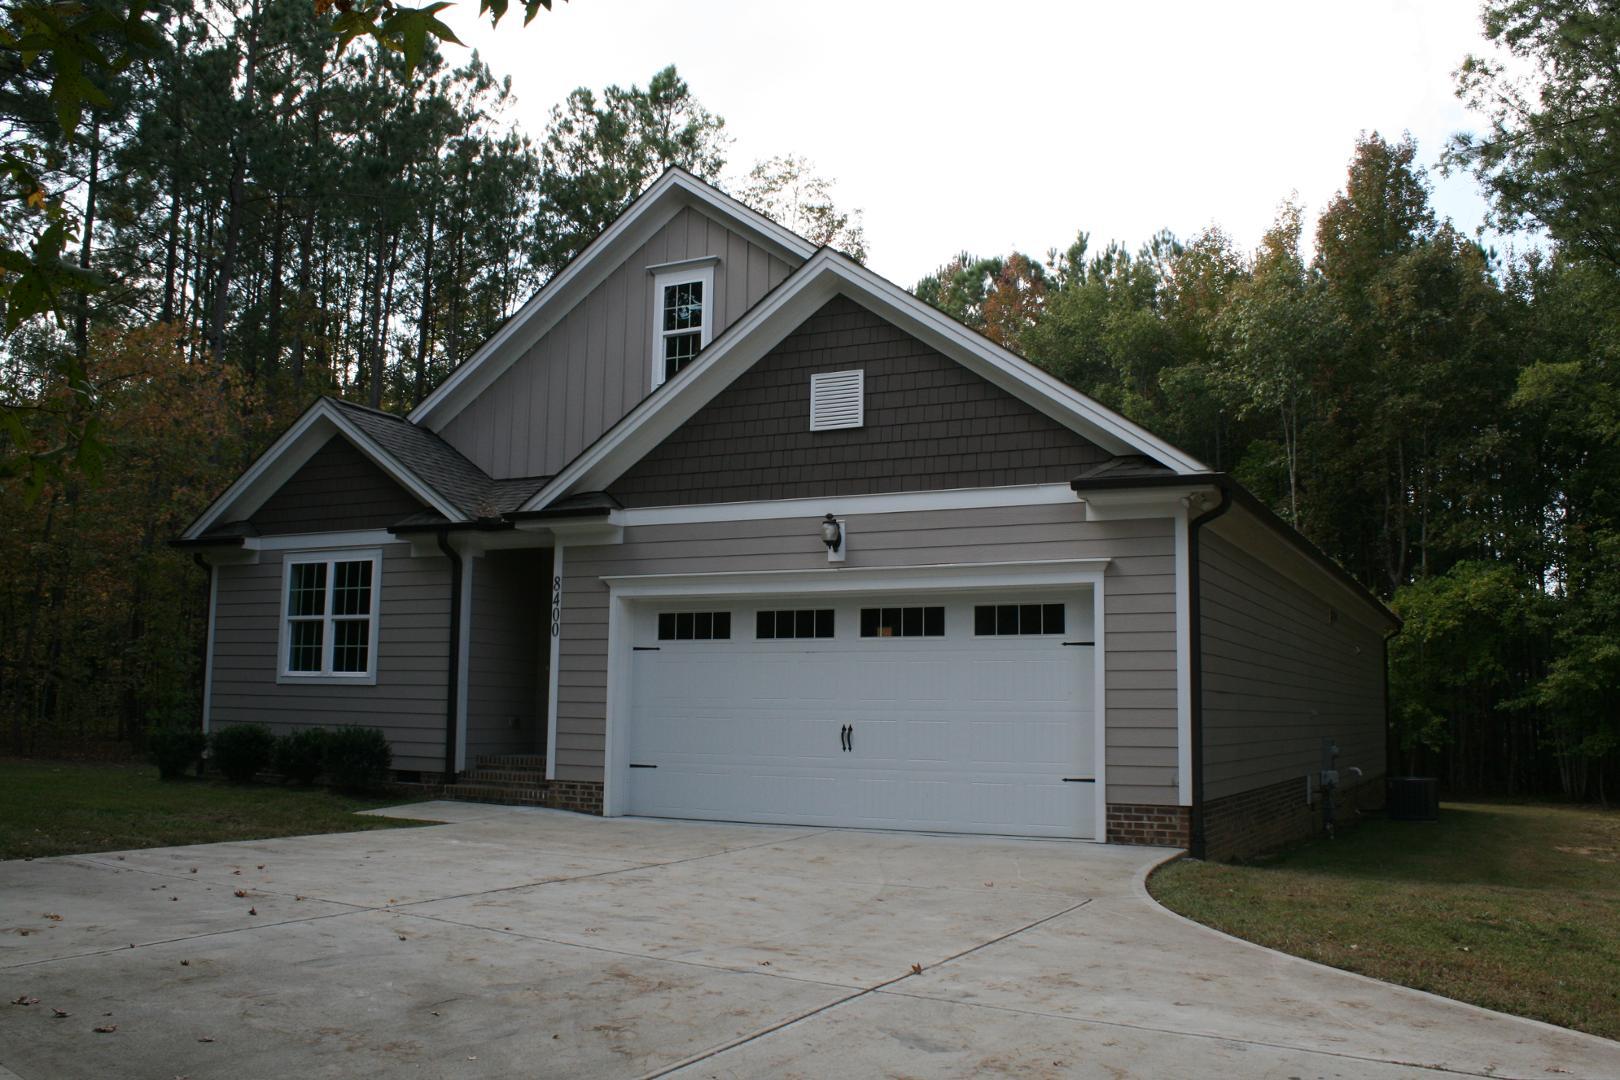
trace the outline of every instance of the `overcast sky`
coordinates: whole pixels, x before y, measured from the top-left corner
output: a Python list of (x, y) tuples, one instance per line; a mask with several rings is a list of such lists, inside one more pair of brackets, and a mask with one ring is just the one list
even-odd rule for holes
[[(835, 181), (839, 204), (863, 210), (872, 268), (906, 286), (961, 249), (988, 256), (1018, 248), (1039, 255), (1087, 230), (1095, 248), (1114, 237), (1134, 248), (1162, 227), (1184, 237), (1217, 223), (1245, 248), (1254, 246), (1283, 198), (1296, 190), (1311, 220), (1340, 187), (1358, 132), (1413, 133), (1424, 163), (1433, 166), (1449, 133), (1479, 124), (1454, 98), (1452, 74), (1466, 53), (1483, 49), (1476, 0), (1094, 2), (770, 0), (572, 0), (522, 29), (520, 0), (498, 31), (475, 22), (476, 0), (460, 0), (447, 21), (499, 74), (512, 77), (520, 124), (539, 140), (554, 106), (576, 85), (642, 84), (661, 66), (674, 62), (702, 104), (727, 120), (732, 176), (770, 154), (801, 153)], [(1468, 233), (1479, 224), (1484, 206), (1471, 179), (1435, 177), (1435, 205)]]

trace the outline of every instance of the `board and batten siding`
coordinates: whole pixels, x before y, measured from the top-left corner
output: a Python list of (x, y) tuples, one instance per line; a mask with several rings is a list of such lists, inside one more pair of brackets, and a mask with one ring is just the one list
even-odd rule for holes
[(1235, 545), (1206, 529), (1199, 542), (1199, 566), (1205, 799), (1212, 800), (1292, 779), (1301, 780), (1321, 769), (1323, 740), (1332, 737), (1340, 748), (1339, 768), (1360, 767), (1368, 780), (1385, 773), (1385, 726), (1382, 633), (1358, 620), (1359, 612), (1333, 611), (1339, 601), (1322, 598)]
[[(1003, 562), (1109, 557), (1105, 588), (1107, 751), (1108, 801), (1171, 805), (1177, 803), (1177, 746), (1174, 540), (1170, 518), (1086, 523), (1082, 505), (1076, 504), (849, 515), (847, 567)], [(566, 548), (563, 560), (562, 634), (559, 649), (556, 767), (559, 780), (603, 780), (608, 639), (608, 591), (603, 576), (756, 571), (827, 568), (827, 559), (814, 515), (805, 518), (629, 527), (621, 545)]]
[(261, 535), (378, 529), (387, 527), (423, 509), (420, 502), (340, 435), (335, 435), (249, 517)]
[(215, 729), (237, 723), (264, 723), (280, 734), (302, 727), (374, 726), (384, 731), (393, 745), (395, 769), (435, 771), (443, 769), (447, 679), (450, 570), (447, 558), (413, 558), (406, 543), (383, 546), (376, 685), (365, 686), (302, 685), (277, 683), (284, 554), (264, 551), (258, 564), (219, 565), (214, 631), (211, 724)]
[(494, 478), (553, 475), (646, 397), (651, 385), (653, 276), (647, 268), (669, 262), (714, 256), (714, 292), (709, 309), (715, 336), (788, 276), (793, 267), (715, 219), (687, 206), (614, 270), (489, 387), (439, 431), (440, 436)]
[(539, 753), (544, 745), (544, 695), (547, 682), (544, 666), (549, 662), (549, 648), (542, 632), (549, 615), (550, 550), (498, 551), (470, 560), (472, 575), (469, 633), (467, 723), (467, 763), (470, 768), (478, 755)]

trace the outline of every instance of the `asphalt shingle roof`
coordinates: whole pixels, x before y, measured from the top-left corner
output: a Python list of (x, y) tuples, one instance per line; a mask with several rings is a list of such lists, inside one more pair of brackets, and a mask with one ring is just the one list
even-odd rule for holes
[(334, 398), (328, 398), (351, 422), (421, 481), (470, 517), (489, 518), (516, 509), (541, 489), (550, 476), (493, 479), (433, 432), (412, 423), (404, 417)]

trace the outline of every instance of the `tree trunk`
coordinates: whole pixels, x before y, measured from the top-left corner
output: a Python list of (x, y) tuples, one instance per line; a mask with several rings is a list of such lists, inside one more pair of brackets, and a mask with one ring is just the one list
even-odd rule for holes
[[(92, 113), (90, 154), (83, 234), (79, 255), (80, 269), (89, 270), (91, 265), (93, 241), (99, 180), (99, 169), (101, 145), (101, 127), (99, 115)], [(82, 360), (88, 356), (89, 310), (89, 295), (85, 292), (80, 292), (75, 331), (75, 343), (78, 357)]]
[[(241, 230), (245, 189), (247, 151), (245, 133), (238, 129), (232, 150), (231, 171), (227, 195), (227, 211), (222, 249), (213, 284), (213, 297), (205, 339), (208, 349), (216, 359), (223, 355), (226, 319), (228, 312), (230, 290), (235, 272)], [(244, 122), (251, 122), (255, 106), (254, 97), (258, 55), (259, 9), (255, 2), (248, 24), (243, 85)]]

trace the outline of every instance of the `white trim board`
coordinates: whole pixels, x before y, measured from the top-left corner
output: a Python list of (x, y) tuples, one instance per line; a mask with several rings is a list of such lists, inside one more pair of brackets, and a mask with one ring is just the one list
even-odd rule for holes
[(651, 525), (728, 522), (813, 517), (818, 521), (831, 511), (835, 516), (1041, 505), (1080, 505), (1067, 483), (967, 488), (745, 502), (678, 505), (614, 510), (607, 519), (611, 524), (627, 527)]
[(917, 592), (941, 589), (997, 589), (1059, 586), (1100, 581), (1111, 559), (1090, 559), (909, 565), (877, 567), (835, 567), (808, 569), (649, 575), (613, 575), (600, 578), (615, 595), (628, 599), (675, 597), (871, 592)]
[(257, 460), (184, 531), (183, 539), (196, 539), (221, 520), (240, 520), (249, 516), (282, 487), (333, 435), (342, 435), (369, 460), (420, 501), (455, 522), (468, 520), (462, 511), (425, 484), (342, 415), (341, 408), (323, 397), (314, 403)]
[(218, 565), (210, 564), (208, 568), (209, 572), (209, 594), (205, 648), (205, 656), (202, 713), (202, 730), (205, 735), (211, 732), (211, 705), (213, 686), (213, 673), (216, 648), (216, 615), (218, 603), (218, 589), (219, 569)]
[(1176, 655), (1177, 749), (1178, 801), (1181, 806), (1192, 806), (1192, 717), (1191, 670), (1192, 628), (1190, 618), (1190, 553), (1189, 516), (1187, 508), (1179, 507), (1173, 516), (1174, 540), (1176, 615)]
[(616, 817), (626, 812), (628, 725), (625, 710), (628, 699), (633, 637), (632, 605), (657, 599), (732, 596), (772, 597), (799, 594), (996, 590), (1048, 587), (1091, 586), (1093, 599), (1094, 677), (1094, 808), (1097, 842), (1107, 841), (1107, 743), (1105, 601), (1107, 558), (1040, 561), (718, 573), (606, 576), (600, 578), (608, 587), (608, 656), (606, 677), (603, 814)]
[(547, 610), (547, 630), (549, 655), (546, 760), (545, 776), (547, 780), (556, 780), (560, 651), (560, 640), (562, 625), (562, 604), (564, 545), (559, 543), (553, 549), (553, 573)]
[(748, 234), (766, 250), (794, 266), (813, 256), (815, 245), (680, 168), (672, 167), (640, 195), (609, 227), (548, 282), (438, 388), (408, 415), (411, 421), (440, 431), (611, 273), (622, 260), (664, 226), (681, 208), (692, 207), (709, 211)]
[(461, 608), (458, 627), (457, 660), (459, 671), (457, 686), (457, 742), (455, 752), (455, 766), (458, 773), (466, 770), (469, 720), (470, 654), (471, 626), (473, 614), (473, 579), (478, 557), (475, 553), (463, 556), (461, 588), (457, 601)]
[(1201, 463), (1015, 355), (961, 325), (834, 250), (824, 248), (768, 296), (735, 320), (697, 360), (666, 383), (663, 392), (647, 397), (519, 509), (541, 509), (563, 495), (605, 489), (629, 467), (663, 441), (835, 295), (845, 295), (1072, 430), (1116, 454), (1146, 454), (1185, 475), (1209, 471)]

